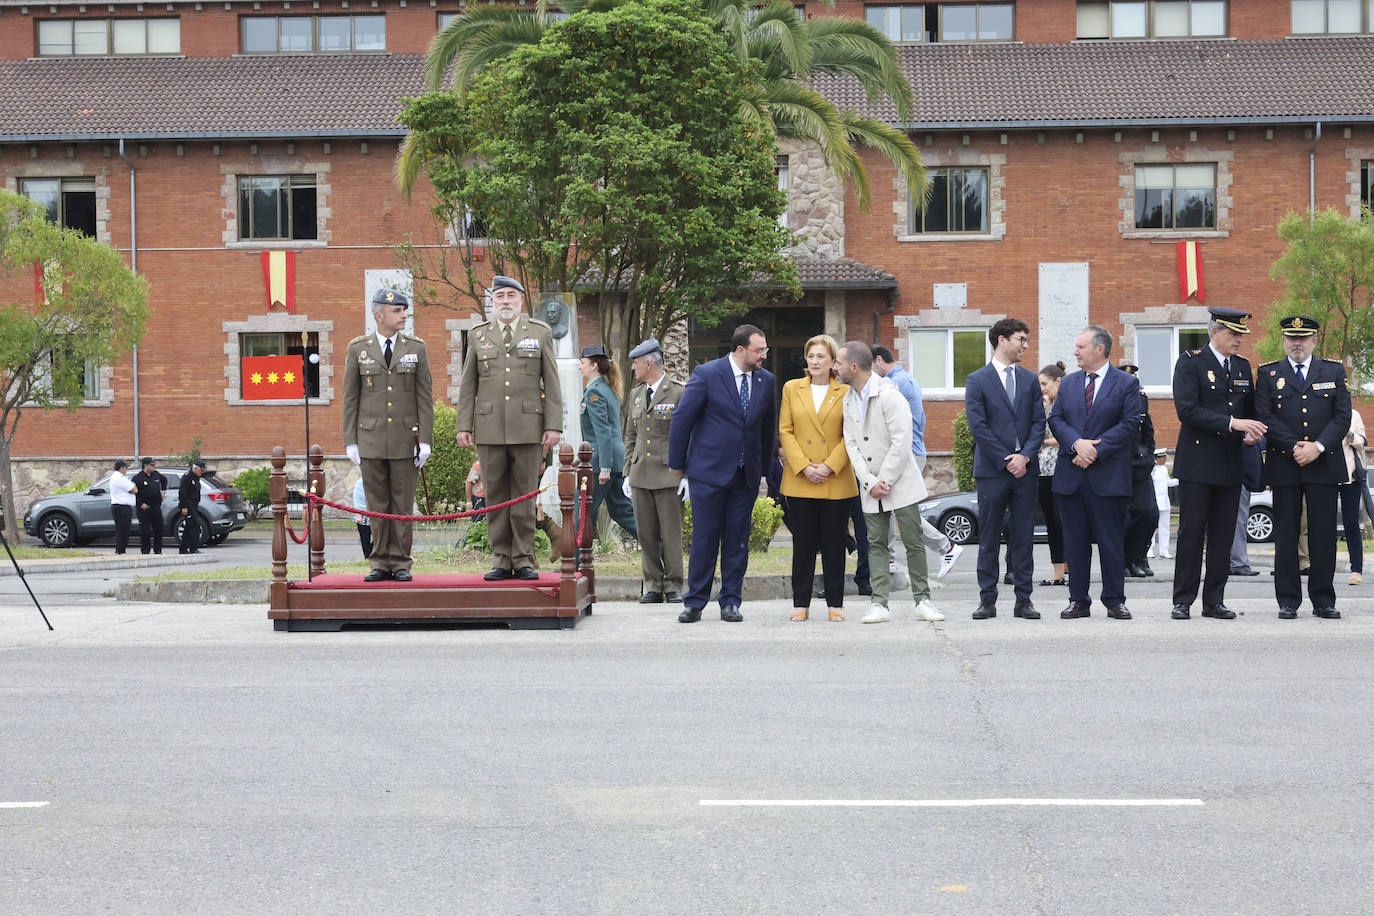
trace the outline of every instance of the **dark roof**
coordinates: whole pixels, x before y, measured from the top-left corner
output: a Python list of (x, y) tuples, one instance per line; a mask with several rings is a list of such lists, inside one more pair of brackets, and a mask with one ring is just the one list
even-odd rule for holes
[[(1323, 119), (1374, 120), (1374, 37), (1321, 38), (1271, 40), (1099, 41), (1046, 44), (1003, 43), (959, 45), (939, 44), (899, 46), (902, 67), (918, 96), (914, 127), (1112, 126), (1181, 123), (1274, 123)], [(857, 79), (828, 77), (816, 80), (817, 89), (841, 106), (863, 111), (882, 121), (897, 123), (895, 110), (888, 102), (870, 107)]]
[(796, 263), (800, 284), (803, 289), (845, 288), (858, 289), (877, 289), (896, 288), (899, 284), (893, 275), (881, 269), (850, 259), (798, 258)]

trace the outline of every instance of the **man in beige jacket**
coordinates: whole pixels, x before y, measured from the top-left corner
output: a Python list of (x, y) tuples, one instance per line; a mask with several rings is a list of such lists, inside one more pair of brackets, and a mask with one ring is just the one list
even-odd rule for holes
[(912, 420), (909, 404), (894, 384), (873, 372), (873, 355), (867, 344), (851, 340), (840, 349), (838, 364), (839, 381), (851, 387), (843, 405), (845, 446), (858, 480), (869, 542), (869, 561), (873, 593), (870, 612), (860, 620), (864, 623), (882, 623), (892, 620), (888, 609), (889, 581), (888, 533), (893, 517), (906, 550), (917, 618), (928, 621), (943, 621), (944, 615), (931, 603), (919, 503), (927, 494), (920, 469), (911, 450)]

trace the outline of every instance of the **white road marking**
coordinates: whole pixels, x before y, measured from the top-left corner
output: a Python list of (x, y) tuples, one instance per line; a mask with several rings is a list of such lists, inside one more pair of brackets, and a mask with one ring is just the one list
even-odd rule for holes
[(1202, 799), (1171, 798), (1103, 799), (1081, 798), (986, 798), (982, 799), (700, 799), (699, 806), (744, 807), (882, 807), (915, 808), (1021, 807), (1192, 807), (1205, 805)]
[(17, 808), (36, 808), (45, 806), (50, 803), (46, 801), (38, 801), (34, 802), (0, 802), (0, 809)]

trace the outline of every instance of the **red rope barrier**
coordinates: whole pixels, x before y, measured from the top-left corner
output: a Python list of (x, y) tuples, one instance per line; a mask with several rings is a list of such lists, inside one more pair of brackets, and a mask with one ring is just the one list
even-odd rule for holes
[(285, 530), (293, 541), (297, 544), (305, 544), (309, 536), (309, 521), (308, 516), (304, 519), (306, 527), (305, 534), (297, 536), (292, 527), (289, 515), (285, 519)]
[(403, 521), (448, 521), (479, 516), (523, 502), (538, 496), (541, 491), (536, 490), (502, 503), (464, 512), (436, 515), (408, 515), (384, 513), (361, 509), (331, 501), (315, 494), (304, 494), (309, 501), (359, 515), (381, 519)]

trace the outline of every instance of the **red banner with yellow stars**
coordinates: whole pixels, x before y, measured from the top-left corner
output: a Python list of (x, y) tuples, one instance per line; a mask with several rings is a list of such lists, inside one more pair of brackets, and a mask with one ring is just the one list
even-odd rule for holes
[(246, 400), (304, 399), (304, 387), (302, 359), (297, 355), (281, 356), (241, 357), (242, 398)]

